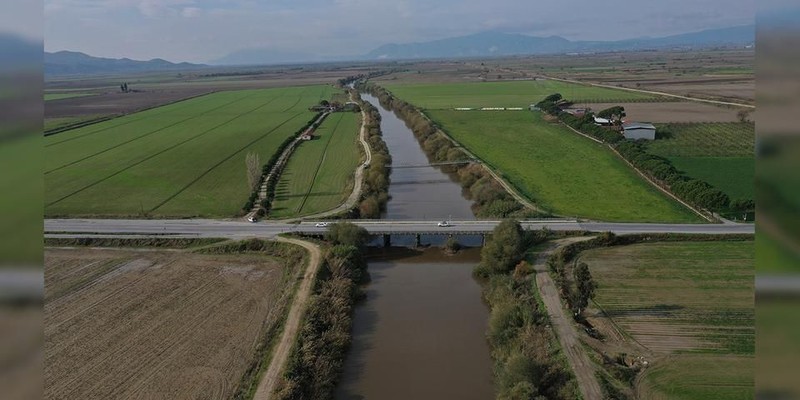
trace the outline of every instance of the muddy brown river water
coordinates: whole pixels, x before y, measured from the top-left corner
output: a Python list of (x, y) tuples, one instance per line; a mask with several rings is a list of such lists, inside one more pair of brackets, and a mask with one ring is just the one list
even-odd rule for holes
[(336, 400), (372, 399), (395, 400), (492, 399), (494, 395), (491, 376), (491, 359), (485, 338), (488, 310), (481, 300), (481, 288), (471, 275), (472, 270), (479, 260), (479, 249), (470, 249), (453, 256), (446, 256), (438, 247), (419, 252), (395, 248), (387, 250), (393, 256), (381, 255), (370, 257), (369, 270), (372, 281), (365, 288), (367, 298), (356, 309), (353, 326), (353, 344), (345, 362), (344, 371), (335, 395)]

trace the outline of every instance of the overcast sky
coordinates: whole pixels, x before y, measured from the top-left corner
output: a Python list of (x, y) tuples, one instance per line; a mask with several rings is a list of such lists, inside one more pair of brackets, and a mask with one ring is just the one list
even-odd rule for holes
[(44, 37), (46, 51), (69, 50), (82, 51), (95, 56), (147, 59), (159, 57), (172, 61), (206, 62), (245, 48), (265, 48), (327, 56), (355, 55), (365, 53), (382, 44), (432, 40), (490, 30), (541, 36), (556, 35), (575, 40), (612, 40), (646, 36), (653, 37), (753, 23), (755, 9), (754, 0), (604, 0), (540, 1), (530, 0), (263, 0), (44, 0)]

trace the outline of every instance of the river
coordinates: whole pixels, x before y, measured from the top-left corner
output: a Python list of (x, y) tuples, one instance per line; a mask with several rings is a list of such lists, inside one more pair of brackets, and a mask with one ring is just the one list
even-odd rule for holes
[[(384, 218), (395, 220), (446, 220), (450, 219), (467, 220), (475, 219), (471, 209), (471, 202), (463, 196), (461, 186), (439, 168), (428, 166), (429, 162), (412, 131), (391, 111), (383, 108), (376, 97), (362, 92), (362, 99), (371, 103), (379, 110), (382, 118), (381, 125), (383, 136), (392, 158), (391, 181), (389, 191), (390, 200), (387, 205)], [(404, 168), (404, 166), (415, 166), (412, 168)]]
[(492, 363), (485, 337), (488, 309), (481, 301), (481, 288), (471, 275), (472, 270), (479, 260), (479, 249), (465, 250), (454, 256), (446, 256), (439, 248), (430, 248), (424, 251), (395, 248), (387, 251), (393, 255), (372, 257), (368, 263), (372, 282), (365, 288), (367, 300), (356, 308), (353, 324), (353, 342), (345, 363), (343, 375), (335, 394), (337, 400), (373, 399), (392, 400), (490, 399), (494, 397), (491, 369)]

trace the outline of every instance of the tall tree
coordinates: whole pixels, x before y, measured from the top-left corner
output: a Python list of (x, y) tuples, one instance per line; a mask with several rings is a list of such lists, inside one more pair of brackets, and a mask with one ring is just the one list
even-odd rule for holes
[(524, 254), (524, 243), (523, 232), (521, 226), (517, 221), (510, 219), (506, 219), (501, 222), (493, 231), (491, 239), (482, 250), (481, 254), (482, 258), (482, 263), (491, 270), (497, 273), (507, 272), (512, 270), (522, 259)]
[(575, 301), (573, 305), (576, 309), (576, 312), (580, 314), (588, 305), (589, 301), (594, 298), (595, 294), (596, 284), (593, 280), (587, 264), (585, 263), (580, 263), (577, 267), (575, 272), (576, 288)]
[(247, 177), (249, 186), (251, 190), (255, 190), (259, 182), (261, 175), (261, 168), (258, 154), (253, 152), (248, 152), (245, 160)]

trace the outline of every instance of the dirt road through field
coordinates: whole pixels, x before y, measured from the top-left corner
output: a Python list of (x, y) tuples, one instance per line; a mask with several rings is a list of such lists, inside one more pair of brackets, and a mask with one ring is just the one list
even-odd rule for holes
[(267, 400), (271, 398), (277, 384), (287, 362), (291, 350), (301, 326), (302, 319), (312, 292), (314, 280), (321, 264), (322, 256), (320, 248), (312, 243), (300, 240), (279, 237), (278, 241), (301, 246), (310, 253), (309, 262), (286, 319), (281, 337), (274, 350), (268, 367), (258, 385), (254, 400)]
[(551, 247), (539, 254), (534, 266), (536, 277), (536, 284), (547, 310), (552, 327), (556, 334), (565, 355), (576, 377), (579, 388), (585, 400), (594, 400), (602, 398), (602, 392), (595, 375), (595, 369), (584, 350), (579, 338), (578, 333), (570, 317), (562, 305), (558, 290), (548, 271), (547, 262), (548, 257), (557, 249), (568, 244), (591, 239), (583, 237), (581, 238), (573, 238), (556, 241)]

